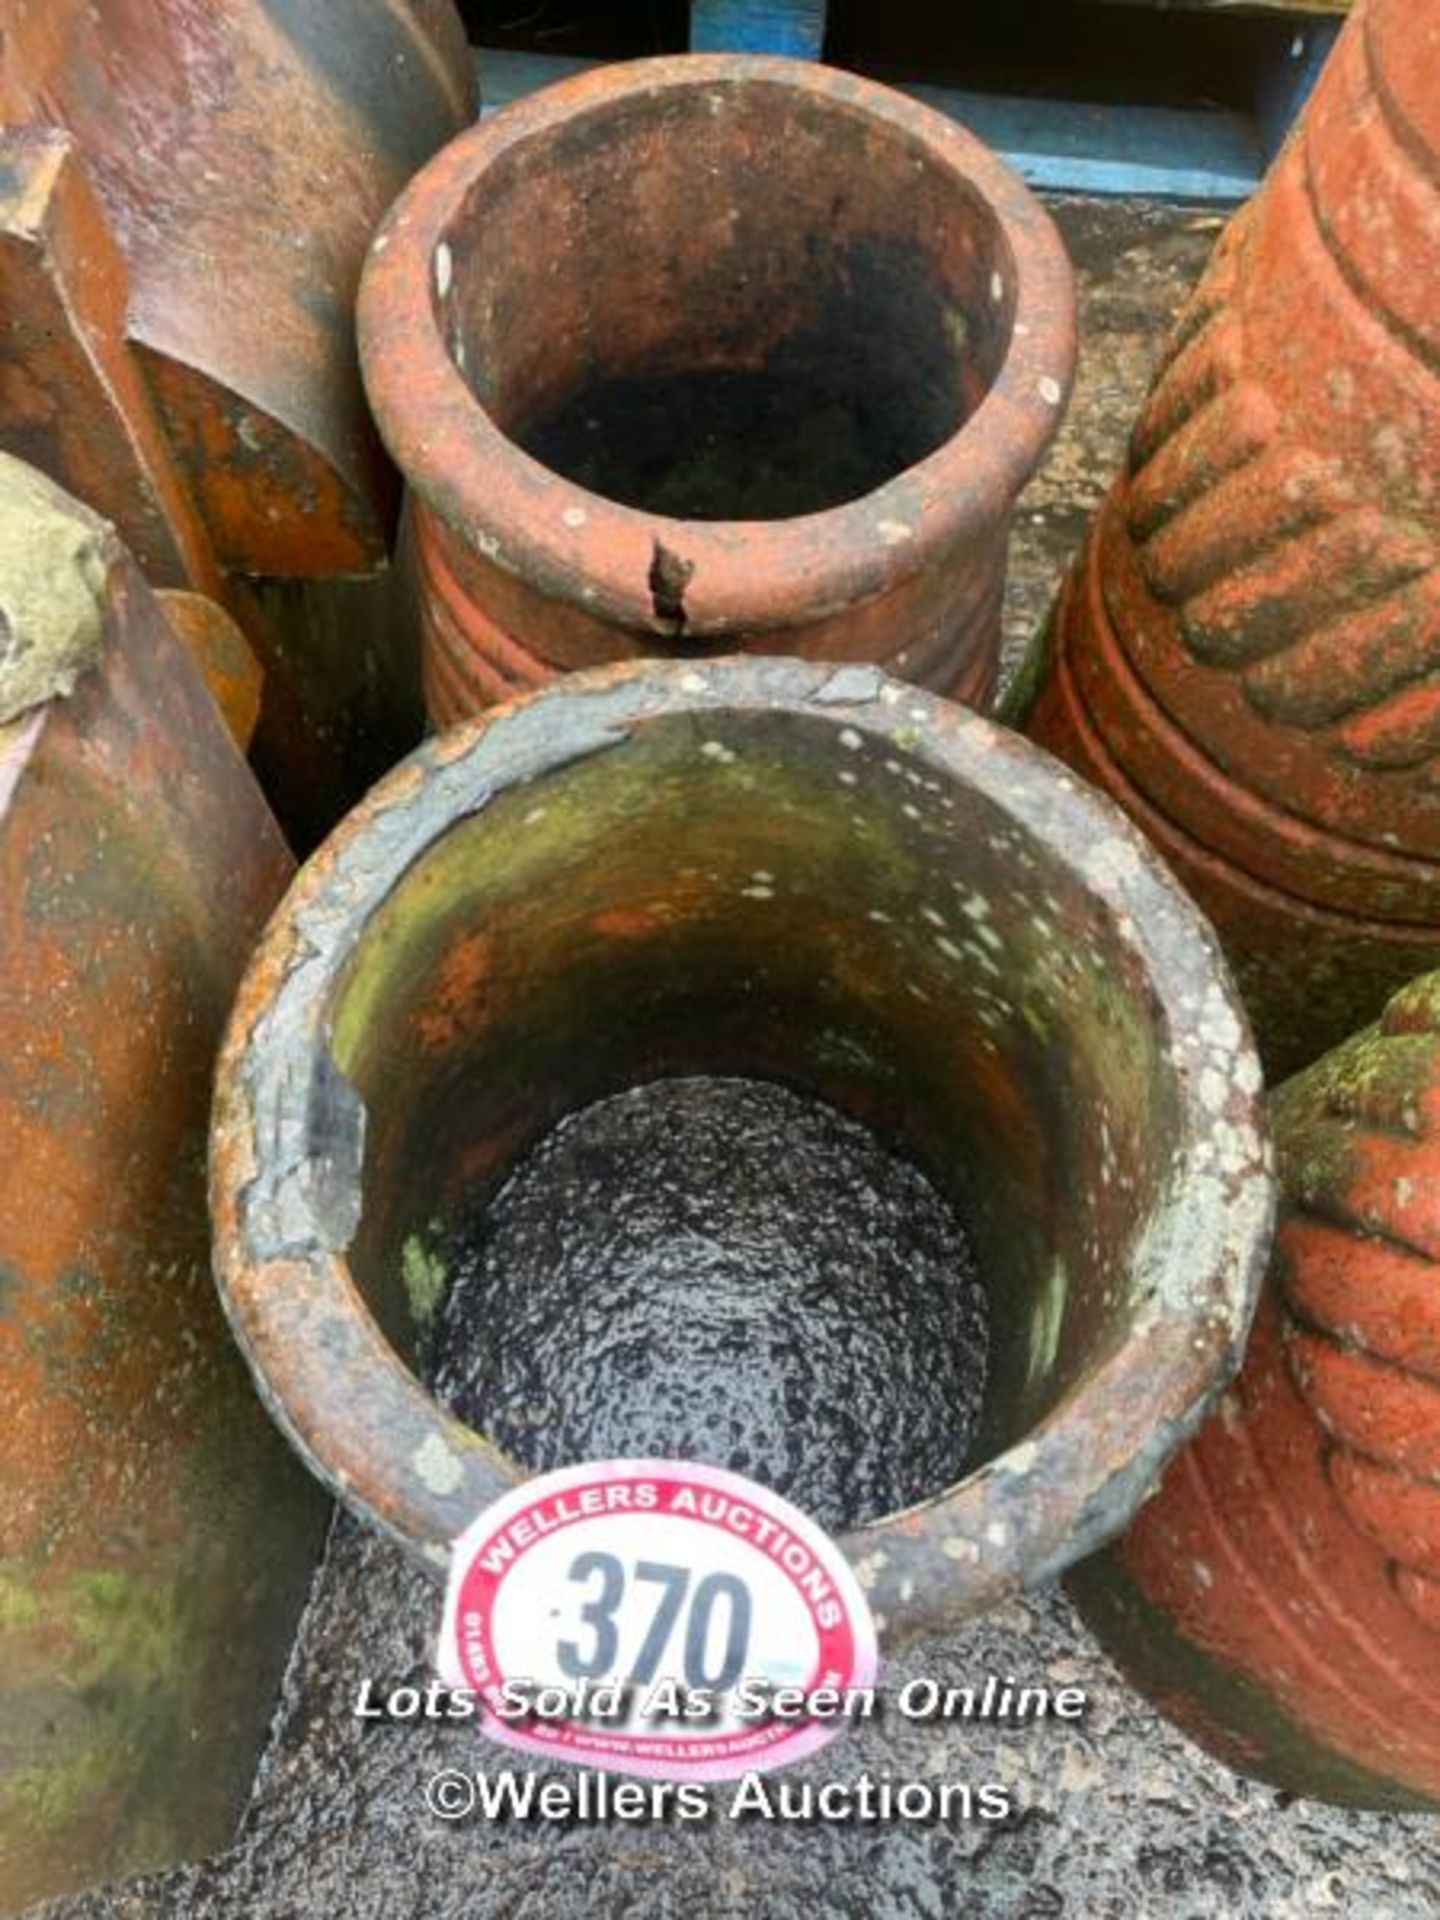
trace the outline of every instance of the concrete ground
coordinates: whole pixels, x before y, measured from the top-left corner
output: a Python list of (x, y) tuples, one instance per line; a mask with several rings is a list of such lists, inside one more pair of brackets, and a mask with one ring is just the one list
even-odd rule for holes
[[(349, 1711), (364, 1678), (384, 1686), (426, 1679), (439, 1597), (392, 1549), (342, 1519), (321, 1570), (244, 1829), (232, 1849), (202, 1865), (50, 1906), (46, 1920), (331, 1920), (469, 1920), (470, 1915), (562, 1920), (564, 1915), (804, 1917), (1003, 1916), (1005, 1920), (1209, 1920), (1209, 1916), (1365, 1916), (1365, 1920), (1417, 1920), (1440, 1913), (1440, 1821), (1337, 1812), (1240, 1780), (1190, 1747), (1123, 1684), (1057, 1591), (1015, 1602), (940, 1642), (914, 1647), (886, 1667), (888, 1687), (915, 1673), (977, 1687), (991, 1671), (1027, 1684), (1079, 1685), (1092, 1704), (1079, 1726), (864, 1723), (791, 1777), (821, 1781), (860, 1774), (1008, 1785), (1017, 1809), (1004, 1823), (963, 1825), (634, 1825), (443, 1823), (424, 1810), (423, 1782), (440, 1767), (499, 1770), (507, 1761), (468, 1727), (361, 1723)], [(1082, 301), (1082, 366), (1076, 400), (1063, 435), (1019, 510), (1007, 613), (1007, 657), (1013, 667), (1048, 607), (1055, 584), (1110, 476), (1171, 315), (1203, 264), (1220, 222), (1213, 216), (1129, 203), (1059, 202), (1055, 208), (1077, 261)]]

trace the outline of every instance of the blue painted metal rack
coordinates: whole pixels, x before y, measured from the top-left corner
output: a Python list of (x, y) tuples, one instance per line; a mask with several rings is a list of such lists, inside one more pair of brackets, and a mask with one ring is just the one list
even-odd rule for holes
[[(1103, 103), (931, 85), (922, 72), (899, 79), (905, 90), (953, 115), (1012, 163), (1029, 183), (1049, 190), (1145, 195), (1234, 204), (1252, 192), (1309, 91), (1339, 27), (1333, 0), (1179, 0), (1180, 6), (1237, 10), (1272, 20), (1282, 14), (1288, 25), (1282, 53), (1264, 74), (1251, 110)], [(690, 0), (688, 41), (692, 50), (769, 52), (816, 60), (825, 46), (825, 0)], [(480, 54), (485, 112), (550, 81), (597, 62), (592, 59), (484, 48)], [(963, 33), (964, 7), (955, 7), (956, 34)]]

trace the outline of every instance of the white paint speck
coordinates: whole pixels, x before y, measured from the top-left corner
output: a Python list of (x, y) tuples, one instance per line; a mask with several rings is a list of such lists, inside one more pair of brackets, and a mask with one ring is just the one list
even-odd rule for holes
[(1086, 876), (1098, 886), (1108, 889), (1123, 887), (1134, 882), (1144, 872), (1141, 859), (1135, 847), (1128, 842), (1117, 837), (1109, 837), (1096, 842), (1086, 850), (1082, 863)]
[(576, 506), (565, 509), (562, 515), (563, 522), (566, 526), (576, 529), (584, 526), (588, 520), (588, 514), (584, 508)]
[(447, 243), (441, 242), (437, 248), (434, 258), (435, 279), (438, 296), (443, 300), (448, 293), (453, 280), (453, 256)]
[(1042, 376), (1038, 382), (1038, 392), (1047, 405), (1058, 406), (1062, 400), (1063, 390), (1060, 382), (1051, 376)]
[(442, 1497), (455, 1491), (463, 1481), (464, 1471), (461, 1461), (438, 1435), (431, 1433), (411, 1457), (411, 1464), (418, 1477), (431, 1493)]
[(891, 546), (905, 543), (914, 537), (915, 529), (907, 523), (891, 519), (882, 519), (876, 523), (876, 530), (884, 544)]
[(858, 1584), (866, 1591), (872, 1590), (876, 1584), (880, 1574), (888, 1564), (888, 1557), (885, 1552), (877, 1550), (861, 1558), (854, 1563), (854, 1571)]
[(990, 292), (992, 301), (998, 304), (1003, 300), (1005, 289), (1003, 276), (997, 271), (992, 273), (990, 281)]
[(853, 729), (847, 728), (840, 731), (838, 737), (840, 744), (849, 750), (854, 751), (860, 749), (863, 743), (860, 734)]

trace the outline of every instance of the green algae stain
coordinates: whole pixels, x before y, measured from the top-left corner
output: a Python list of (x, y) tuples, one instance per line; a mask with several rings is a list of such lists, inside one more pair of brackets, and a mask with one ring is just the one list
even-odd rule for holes
[(88, 1665), (97, 1677), (114, 1669), (123, 1672), (128, 1682), (145, 1692), (163, 1683), (184, 1633), (183, 1600), (175, 1591), (110, 1570), (75, 1573), (71, 1581), (73, 1631), (82, 1653), (78, 1668), (83, 1679)]
[[(154, 1747), (174, 1749), (177, 1742), (175, 1683), (177, 1649), (184, 1645), (184, 1597), (174, 1582), (138, 1580), (108, 1568), (74, 1572), (59, 1590), (0, 1570), (0, 1656), (9, 1672), (27, 1673), (36, 1663), (26, 1644), (41, 1636), (48, 1643), (39, 1665), (54, 1674), (54, 1690), (43, 1730), (37, 1727), (32, 1763), (8, 1771), (0, 1782), (0, 1832), (52, 1833), (106, 1818), (130, 1804), (136, 1779)], [(62, 1671), (55, 1669), (52, 1637), (60, 1631), (70, 1650)]]
[(433, 1326), (448, 1289), (448, 1270), (439, 1255), (428, 1251), (417, 1235), (411, 1235), (404, 1244), (402, 1252), (402, 1275), (412, 1319), (421, 1332), (428, 1332)]
[(29, 1582), (0, 1569), (0, 1635), (16, 1634), (35, 1629), (43, 1625), (45, 1609)]
[(1026, 1024), (1042, 1045), (1050, 1045), (1053, 1037), (1053, 1026), (1034, 1002), (1027, 1001), (1022, 1004), (1021, 1012)]
[(70, 1743), (46, 1759), (13, 1772), (0, 1786), (0, 1833), (13, 1821), (18, 1830), (28, 1826), (48, 1831), (84, 1820), (88, 1808), (114, 1794), (123, 1782), (131, 1759), (127, 1749), (99, 1738), (91, 1744)]

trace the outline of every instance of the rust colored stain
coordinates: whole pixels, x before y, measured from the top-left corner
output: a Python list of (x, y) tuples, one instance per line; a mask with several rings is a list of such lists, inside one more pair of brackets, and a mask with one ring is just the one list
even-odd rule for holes
[[(371, 569), (386, 556), (397, 491), (365, 409), (354, 348), (352, 308), (364, 250), (381, 215), (408, 177), (473, 115), (473, 68), (456, 13), (440, 0), (343, 0), (320, 8), (304, 0), (239, 0), (221, 7), (189, 0), (16, 0), (6, 8), (0, 118), (11, 124), (65, 128), (83, 157), (129, 273), (127, 387), (145, 377), (177, 463), (223, 565), (241, 572), (308, 575)], [(119, 392), (121, 427), (149, 434), (147, 411)], [(71, 263), (90, 299), (104, 292), (98, 259)], [(102, 484), (123, 485), (120, 466), (103, 463)]]
[(1429, 975), (1392, 1000), (1382, 1020), (1278, 1091), (1272, 1110), (1282, 1177), (1281, 1221), (1266, 1295), (1240, 1380), (1119, 1545), (1082, 1570), (1076, 1583), (1087, 1614), (1112, 1652), (1172, 1716), (1225, 1758), (1291, 1789), (1362, 1804), (1440, 1806), (1440, 975)]
[(1133, 435), (1128, 466), (1104, 506), (1054, 619), (1055, 667), (1032, 724), (1034, 735), (1102, 783), (1152, 829), (1213, 917), (1236, 966), (1270, 1067), (1291, 1071), (1377, 1014), (1387, 992), (1440, 959), (1440, 504), (1434, 453), (1440, 442), (1440, 330), (1432, 292), (1440, 280), (1440, 18), (1403, 0), (1366, 0), (1347, 25), (1299, 128), (1256, 199), (1231, 225), (1186, 313)]
[(868, 662), (983, 707), (994, 691), (1006, 538), (1012, 505), (1058, 427), (1074, 368), (1074, 300), (1068, 264), (1049, 219), (1009, 169), (951, 121), (872, 82), (810, 64), (751, 57), (698, 56), (628, 63), (547, 88), (461, 136), (419, 174), (377, 234), (362, 286), (359, 320), (365, 382), (383, 435), (413, 491), (426, 646), (425, 685), (431, 716), (442, 725), (573, 670), (633, 657), (746, 651)]
[[(0, 726), (0, 1360), (5, 1386), (0, 1441), (0, 1904), (6, 1911), (99, 1879), (191, 1856), (224, 1843), (242, 1807), (320, 1540), (324, 1512), (271, 1433), (237, 1358), (210, 1282), (203, 1160), (212, 1057), (237, 976), (293, 864), (235, 744), (137, 568), (96, 518), (15, 462), (0, 457), (0, 601), (6, 638), (54, 651), (60, 692)], [(95, 628), (80, 651), (57, 625), (61, 611)]]
[(482, 930), (460, 939), (446, 955), (437, 984), (433, 1001), (415, 1010), (413, 1027), (423, 1047), (440, 1052), (453, 1044), (457, 1034), (471, 1015), (476, 996), (483, 992), (491, 970), (490, 937)]
[(590, 917), (589, 926), (592, 931), (606, 938), (623, 940), (644, 938), (654, 932), (659, 922), (659, 915), (640, 909), (609, 909)]
[(218, 567), (126, 338), (131, 278), (70, 135), (51, 128), (0, 129), (0, 300), (7, 322), (0, 336), (0, 430), (6, 451), (31, 463), (113, 522), (153, 582), (215, 595), (220, 589)]
[(241, 629), (218, 602), (182, 589), (161, 589), (157, 595), (167, 620), (194, 659), (234, 739), (243, 751), (250, 745), (258, 722), (263, 694), (264, 674)]

